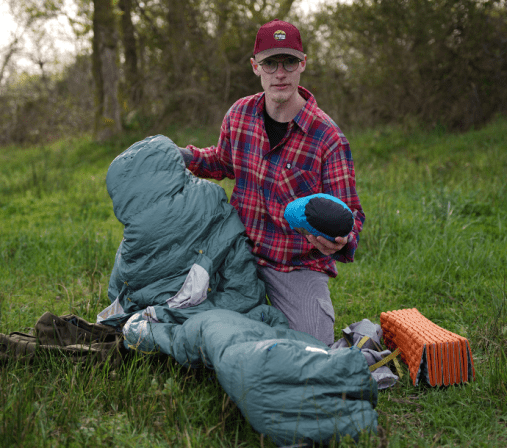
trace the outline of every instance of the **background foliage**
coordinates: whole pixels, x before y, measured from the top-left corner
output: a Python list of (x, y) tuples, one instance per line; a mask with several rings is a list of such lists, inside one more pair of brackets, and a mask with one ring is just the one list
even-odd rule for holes
[[(309, 63), (301, 82), (314, 93), (320, 106), (344, 129), (370, 127), (393, 122), (459, 130), (480, 127), (496, 114), (507, 112), (507, 2), (500, 0), (359, 0), (349, 3), (327, 2), (312, 14), (298, 15), (295, 0), (216, 0), (212, 2), (201, 0), (115, 0), (110, 3), (116, 18), (113, 31), (118, 37), (119, 100), (124, 129), (142, 129), (155, 133), (170, 123), (187, 124), (216, 124), (236, 99), (259, 91), (261, 87), (249, 64), (256, 32), (262, 24), (276, 17), (294, 22), (301, 30)], [(46, 141), (65, 134), (93, 130), (95, 84), (91, 63), (93, 4), (90, 0), (73, 0), (75, 15), (68, 18), (83, 49), (65, 70), (47, 71), (52, 53), (43, 47), (41, 38), (32, 58), (38, 70), (30, 75), (16, 69), (11, 60), (19, 49), (19, 39), (0, 48), (1, 75), (0, 80), (0, 144)], [(25, 24), (26, 32), (51, 19), (62, 15), (64, 0), (23, 0), (12, 4), (17, 20)]]

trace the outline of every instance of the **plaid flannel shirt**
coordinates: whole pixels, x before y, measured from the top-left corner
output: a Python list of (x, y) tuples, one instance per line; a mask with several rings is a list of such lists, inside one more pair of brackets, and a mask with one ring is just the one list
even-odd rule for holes
[[(285, 272), (297, 269), (309, 269), (324, 272), (333, 277), (337, 276), (336, 261), (352, 263), (365, 217), (356, 191), (354, 165), (348, 141), (331, 118), (318, 108), (315, 98), (305, 89), (299, 86), (299, 93), (307, 100), (306, 104), (288, 126), (287, 133), (276, 147), (271, 148), (265, 128), (263, 115), (265, 100), (264, 92), (238, 100), (229, 110), (223, 120), (218, 145), (202, 149), (190, 145), (186, 147), (193, 152), (193, 158), (188, 168), (197, 176), (219, 180), (225, 177), (237, 179), (230, 200), (244, 225), (258, 263)], [(343, 200), (354, 213), (355, 221), (353, 230), (345, 247), (333, 256), (325, 256), (307, 241), (305, 237), (292, 230), (283, 216), (287, 204), (294, 199), (316, 193), (327, 193)]]

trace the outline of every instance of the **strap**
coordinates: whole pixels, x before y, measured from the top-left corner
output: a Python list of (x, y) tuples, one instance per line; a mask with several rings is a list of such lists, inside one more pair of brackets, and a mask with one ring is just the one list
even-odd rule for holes
[(400, 379), (403, 377), (403, 373), (401, 367), (401, 366), (397, 358), (395, 357), (393, 360), (397, 373)]
[(360, 341), (356, 344), (356, 347), (360, 349), (366, 342), (366, 341), (370, 339), (370, 337), (368, 336), (363, 336)]
[[(371, 372), (372, 372), (379, 368), (379, 367), (383, 366), (392, 360), (394, 364), (399, 378), (402, 379), (403, 375), (402, 369), (397, 357), (400, 353), (400, 349), (398, 348), (380, 361), (368, 367)], [(360, 340), (356, 345), (357, 348), (361, 349), (363, 346), (370, 338), (369, 336), (363, 336)], [(372, 338), (372, 342), (378, 351), (382, 351), (382, 349)], [(345, 338), (349, 346), (351, 345), (347, 338)]]
[(400, 366), (396, 359), (395, 358), (399, 355), (400, 351), (398, 347), (397, 349), (387, 356), (380, 361), (370, 366), (369, 365), (369, 370), (372, 372), (379, 368), (379, 367), (383, 366), (392, 360), (395, 360), (395, 364), (398, 375), (401, 379), (402, 376)]
[[(368, 336), (363, 336), (359, 342), (356, 345), (357, 348), (361, 349), (366, 342), (367, 341), (371, 339), (371, 341), (373, 344), (376, 350), (380, 352), (383, 351), (383, 350), (376, 341), (372, 339)], [(351, 345), (347, 339), (349, 346)]]
[(129, 349), (138, 351), (139, 352), (146, 355), (151, 355), (158, 354), (161, 352), (156, 350), (152, 351), (147, 351), (139, 350), (137, 346), (129, 344), (127, 344)]

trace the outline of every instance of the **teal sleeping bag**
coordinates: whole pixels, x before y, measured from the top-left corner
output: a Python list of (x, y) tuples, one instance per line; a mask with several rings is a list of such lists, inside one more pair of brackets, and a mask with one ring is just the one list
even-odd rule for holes
[(278, 310), (266, 304), (264, 286), (257, 275), (256, 262), (250, 252), (245, 230), (234, 208), (229, 204), (222, 188), (214, 183), (194, 177), (186, 168), (177, 146), (167, 137), (155, 135), (135, 144), (112, 161), (107, 176), (107, 188), (112, 199), (115, 215), (125, 226), (123, 239), (117, 252), (108, 290), (111, 305), (99, 314), (97, 321), (122, 330), (127, 347), (147, 353), (165, 353), (181, 364), (196, 367), (204, 365), (215, 370), (219, 382), (255, 430), (269, 437), (279, 446), (303, 441), (325, 443), (348, 434), (357, 440), (361, 431), (376, 432), (377, 420), (377, 386), (370, 373), (365, 358), (356, 347), (332, 349), (308, 334), (289, 329), (285, 316)]

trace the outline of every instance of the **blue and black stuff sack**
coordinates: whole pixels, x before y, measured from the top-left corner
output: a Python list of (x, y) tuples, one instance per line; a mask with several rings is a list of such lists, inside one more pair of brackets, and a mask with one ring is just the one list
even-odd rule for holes
[(354, 218), (353, 214), (349, 208), (344, 202), (337, 198), (327, 194), (320, 193), (292, 200), (285, 209), (284, 216), (293, 230), (303, 234), (311, 234), (317, 236), (322, 236), (333, 242), (337, 236), (344, 237), (350, 233), (354, 224)]

